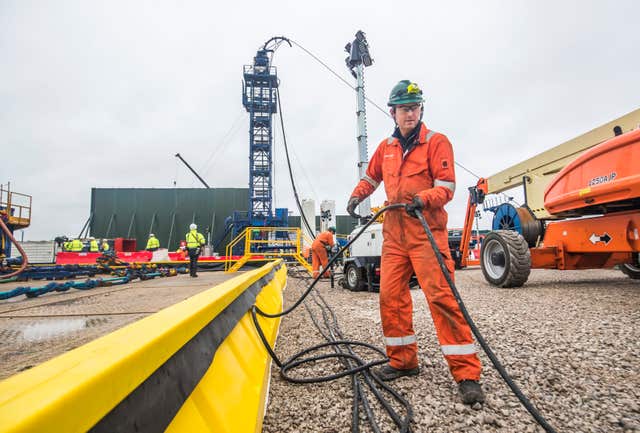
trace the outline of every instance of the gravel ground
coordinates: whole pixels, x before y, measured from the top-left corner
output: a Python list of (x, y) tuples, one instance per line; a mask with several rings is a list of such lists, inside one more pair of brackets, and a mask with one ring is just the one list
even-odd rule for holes
[[(479, 268), (456, 272), (457, 286), (470, 313), (480, 331), (516, 382), (557, 432), (623, 432), (640, 431), (640, 281), (630, 279), (617, 270), (562, 271), (534, 270), (523, 289), (496, 289), (486, 283)], [(438, 346), (429, 311), (422, 292), (414, 289), (414, 325), (418, 339), (421, 372), (419, 376), (393, 381), (394, 388), (410, 401), (414, 413), (411, 430), (421, 432), (543, 432), (502, 380), (484, 353), (480, 354), (484, 367), (482, 381), (488, 399), (482, 407), (471, 408), (462, 404)], [(274, 363), (268, 404), (263, 428), (263, 432), (349, 432), (351, 427), (352, 390), (349, 377), (322, 384), (291, 384), (283, 380)], [(345, 337), (374, 344), (383, 348), (377, 293), (353, 293), (337, 287), (331, 290), (328, 282), (321, 282), (318, 289), (335, 311)], [(277, 354), (284, 359), (309, 346), (323, 341), (304, 308), (299, 308), (283, 319), (276, 347)], [(318, 364), (300, 369), (296, 374), (322, 375), (337, 369), (336, 365)], [(300, 280), (290, 279), (285, 295), (285, 305), (292, 305), (300, 290)], [(382, 432), (398, 431), (391, 420), (380, 412), (379, 420)], [(372, 431), (367, 423), (360, 423), (361, 431)]]

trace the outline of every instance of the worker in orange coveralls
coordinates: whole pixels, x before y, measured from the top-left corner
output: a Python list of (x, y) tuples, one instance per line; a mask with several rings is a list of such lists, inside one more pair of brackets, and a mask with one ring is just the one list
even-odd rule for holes
[(334, 246), (334, 235), (336, 231), (335, 227), (329, 227), (326, 231), (317, 235), (311, 246), (312, 254), (312, 262), (313, 278), (317, 277), (319, 273), (319, 267), (322, 266), (323, 272), (323, 277), (329, 277), (327, 270), (328, 259), (327, 248), (330, 248)]
[(389, 364), (377, 371), (377, 376), (386, 381), (419, 374), (416, 337), (413, 329), (412, 302), (409, 285), (410, 277), (415, 273), (428, 303), (442, 351), (464, 403), (471, 404), (484, 401), (484, 394), (479, 383), (481, 367), (470, 329), (443, 275), (423, 227), (412, 211), (421, 211), (430, 227), (440, 251), (445, 259), (447, 268), (453, 278), (454, 266), (449, 249), (446, 224), (448, 217), (443, 206), (453, 198), (455, 187), (454, 161), (452, 147), (446, 136), (429, 129), (422, 121), (424, 98), (418, 85), (408, 80), (402, 80), (392, 89), (388, 103), (396, 127), (391, 137), (382, 140), (370, 161), (366, 173), (352, 193), (347, 209), (350, 215), (359, 218), (355, 211), (360, 202), (375, 191), (380, 183), (384, 182), (388, 204), (405, 203), (408, 207), (388, 210), (383, 223), (384, 240), (381, 259), (380, 310)]

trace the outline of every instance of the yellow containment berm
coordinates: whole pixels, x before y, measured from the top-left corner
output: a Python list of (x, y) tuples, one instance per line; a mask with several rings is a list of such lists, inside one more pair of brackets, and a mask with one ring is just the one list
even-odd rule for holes
[[(238, 276), (199, 294), (35, 367), (0, 382), (0, 432), (110, 432), (261, 432), (269, 381), (271, 361), (257, 334), (249, 310), (254, 303), (263, 310), (274, 313), (282, 311), (282, 291), (286, 284), (286, 267), (280, 259)], [(258, 316), (258, 320), (271, 346), (275, 345), (280, 319), (268, 319)]]

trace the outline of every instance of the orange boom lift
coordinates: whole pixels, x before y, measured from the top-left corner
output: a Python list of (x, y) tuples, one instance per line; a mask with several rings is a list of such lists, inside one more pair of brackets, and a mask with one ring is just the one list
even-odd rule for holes
[[(476, 208), (481, 203), (486, 210), (494, 212), (492, 230), (483, 241), (479, 261), (486, 280), (493, 285), (501, 287), (520, 287), (527, 281), (531, 268), (562, 269), (586, 269), (611, 268), (617, 265), (631, 278), (640, 279), (640, 156), (640, 108), (628, 114), (488, 178), (481, 178), (475, 187), (471, 187), (461, 244), (462, 248), (462, 267), (469, 265), (468, 248)], [(500, 193), (516, 187), (524, 188), (525, 205), (516, 208), (509, 202), (502, 203), (486, 200), (488, 195)]]

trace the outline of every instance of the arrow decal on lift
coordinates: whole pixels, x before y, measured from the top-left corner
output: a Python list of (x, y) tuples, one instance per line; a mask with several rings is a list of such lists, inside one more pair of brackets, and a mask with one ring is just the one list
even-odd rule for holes
[(612, 240), (611, 236), (607, 233), (605, 232), (604, 234), (600, 236), (593, 233), (592, 234), (589, 239), (594, 245), (598, 242), (602, 242), (606, 245)]

